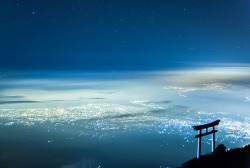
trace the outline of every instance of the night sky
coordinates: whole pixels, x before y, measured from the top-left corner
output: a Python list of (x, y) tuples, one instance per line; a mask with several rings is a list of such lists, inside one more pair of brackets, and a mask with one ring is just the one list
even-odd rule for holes
[(0, 70), (122, 70), (159, 70), (187, 66), (198, 63), (250, 63), (250, 1), (246, 0), (135, 0), (32, 0), (0, 0)]

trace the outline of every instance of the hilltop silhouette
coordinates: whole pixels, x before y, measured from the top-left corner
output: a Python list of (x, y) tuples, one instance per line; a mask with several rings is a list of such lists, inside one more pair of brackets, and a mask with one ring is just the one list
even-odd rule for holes
[(200, 157), (199, 159), (195, 158), (189, 161), (184, 163), (181, 168), (250, 168), (250, 144), (245, 146), (246, 147), (233, 149), (226, 151), (226, 147), (224, 145), (220, 144), (212, 154), (209, 154), (201, 156)]

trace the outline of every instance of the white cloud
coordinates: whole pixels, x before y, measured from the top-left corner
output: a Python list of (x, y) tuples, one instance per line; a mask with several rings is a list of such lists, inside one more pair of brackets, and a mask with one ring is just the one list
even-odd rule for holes
[(249, 97), (245, 97), (245, 101), (243, 102), (249, 102), (250, 100), (250, 98)]
[(202, 84), (198, 87), (185, 87), (169, 86), (164, 86), (163, 89), (168, 90), (176, 90), (178, 91), (178, 95), (182, 97), (188, 97), (182, 93), (184, 93), (198, 91), (215, 90), (220, 90), (230, 87), (234, 86), (232, 84), (220, 83), (204, 83), (206, 84)]

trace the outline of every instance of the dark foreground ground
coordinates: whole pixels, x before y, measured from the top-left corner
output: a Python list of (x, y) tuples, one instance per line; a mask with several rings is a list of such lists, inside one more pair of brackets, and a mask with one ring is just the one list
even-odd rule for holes
[(187, 162), (182, 165), (182, 168), (250, 168), (250, 144), (244, 147), (245, 148), (240, 148), (232, 149), (228, 151), (226, 151), (226, 148), (223, 144), (219, 145), (213, 153), (214, 154), (209, 154), (201, 156), (199, 159), (195, 158)]

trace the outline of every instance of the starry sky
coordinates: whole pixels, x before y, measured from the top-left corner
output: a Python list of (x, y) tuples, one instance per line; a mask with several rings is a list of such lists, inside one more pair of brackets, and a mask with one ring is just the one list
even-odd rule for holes
[(187, 66), (197, 63), (250, 63), (250, 0), (211, 0), (207, 1), (199, 0), (34, 0), (0, 0), (0, 70), (155, 70), (168, 69)]

